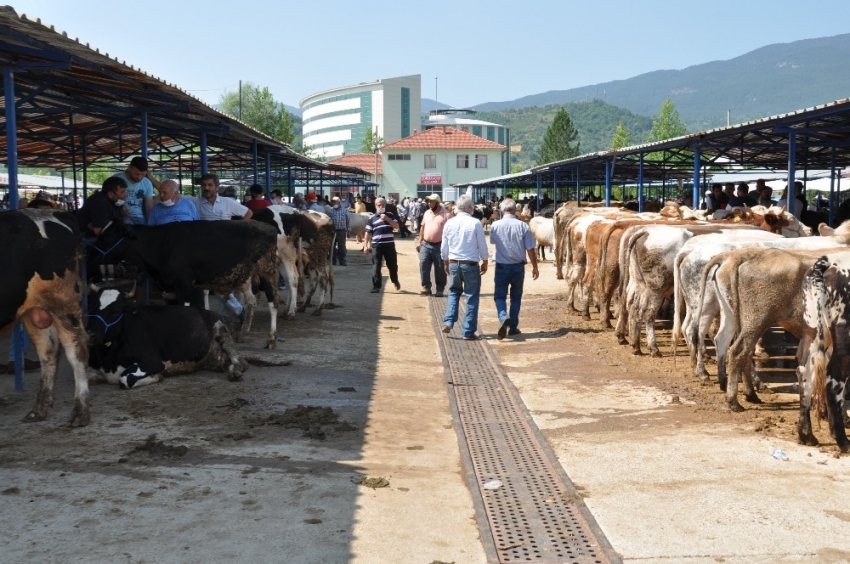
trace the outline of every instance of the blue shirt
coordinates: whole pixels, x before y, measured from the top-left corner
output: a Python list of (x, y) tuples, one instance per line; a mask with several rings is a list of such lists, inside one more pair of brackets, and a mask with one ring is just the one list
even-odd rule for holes
[[(393, 228), (391, 224), (382, 220), (379, 214), (373, 214), (367, 222), (365, 227), (365, 231), (372, 234), (372, 246), (374, 246), (394, 244)], [(385, 215), (391, 220), (396, 220), (395, 216), (390, 212), (385, 212)]]
[(332, 208), (328, 213), (329, 217), (333, 220), (334, 224), (336, 230), (343, 230), (348, 231), (350, 226), (348, 212), (347, 210), (341, 206), (338, 208)]
[(136, 183), (132, 182), (127, 176), (125, 172), (114, 175), (125, 180), (127, 187), (127, 194), (125, 204), (130, 216), (125, 223), (145, 225), (145, 211), (144, 213), (145, 198), (153, 198), (153, 186), (150, 180), (146, 176)]
[(152, 209), (148, 221), (148, 225), (161, 225), (173, 222), (186, 221), (196, 221), (200, 219), (197, 209), (193, 202), (186, 198), (181, 197), (173, 206), (166, 206), (161, 203), (157, 203)]
[(505, 214), (503, 218), (493, 223), (490, 233), (490, 242), (495, 245), (495, 254), (494, 259), (497, 264), (511, 264), (524, 263), (527, 257), (527, 250), (536, 248), (536, 242), (534, 237), (526, 223), (518, 219), (512, 214)]
[(445, 260), (479, 261), (488, 259), (489, 251), (481, 222), (465, 212), (460, 212), (446, 223), (443, 232), (443, 237), (441, 249), (441, 257)]

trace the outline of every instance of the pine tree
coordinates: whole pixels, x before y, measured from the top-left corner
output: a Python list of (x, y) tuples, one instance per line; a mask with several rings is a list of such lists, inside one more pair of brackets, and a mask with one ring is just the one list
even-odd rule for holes
[(552, 123), (545, 133), (537, 164), (540, 165), (572, 158), (580, 154), (580, 143), (576, 141), (578, 134), (566, 109), (562, 107), (557, 112)]
[(630, 133), (621, 120), (617, 126), (611, 142), (611, 149), (619, 149), (631, 145)]
[(682, 121), (673, 101), (668, 98), (662, 105), (659, 114), (653, 121), (653, 125), (649, 135), (649, 142), (661, 141), (681, 136), (687, 132), (687, 127)]

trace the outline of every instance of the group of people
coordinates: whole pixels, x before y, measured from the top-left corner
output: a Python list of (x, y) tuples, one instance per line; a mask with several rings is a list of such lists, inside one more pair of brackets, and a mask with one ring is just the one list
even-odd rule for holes
[[(472, 199), (465, 195), (458, 198), (454, 206), (457, 212), (453, 215), (443, 204), (439, 195), (433, 194), (424, 199), (427, 207), (419, 218), (416, 246), (419, 257), (421, 288), (419, 295), (441, 297), (447, 292), (447, 308), (442, 327), (442, 333), (450, 333), (458, 321), (461, 295), (465, 296), (466, 308), (461, 325), (462, 339), (478, 340), (477, 329), (481, 277), (488, 272), (489, 252), (486, 238), (481, 221), (471, 216), (474, 206)], [(536, 280), (539, 274), (535, 251), (536, 242), (527, 224), (517, 218), (517, 203), (506, 197), (499, 205), (503, 217), (491, 226), (490, 241), (495, 247), (494, 301), (499, 321), (498, 339), (520, 334), (519, 318), (525, 273), (526, 261), (532, 264), (532, 277)], [(376, 200), (376, 210), (367, 223), (363, 252), (373, 254), (372, 293), (381, 292), (382, 282), (381, 271), (385, 261), (390, 280), (398, 292), (401, 287), (398, 276), (398, 264), (393, 231), (399, 228), (399, 218), (387, 210), (387, 201), (380, 197)]]
[(758, 179), (754, 190), (750, 191), (747, 182), (741, 182), (736, 185), (732, 182), (722, 184), (718, 183), (713, 185), (710, 193), (707, 193), (700, 208), (710, 211), (716, 211), (722, 209), (752, 207), (758, 205), (767, 207), (774, 206), (784, 207), (799, 220), (807, 206), (804, 193), (803, 182), (795, 181), (795, 198), (790, 203), (787, 198), (787, 187), (783, 192), (779, 201), (772, 199), (773, 190), (764, 179)]

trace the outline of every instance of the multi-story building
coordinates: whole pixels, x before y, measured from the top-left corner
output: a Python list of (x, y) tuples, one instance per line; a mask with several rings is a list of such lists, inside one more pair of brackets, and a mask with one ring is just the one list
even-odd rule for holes
[[(436, 109), (430, 112), (427, 120), (422, 125), (424, 131), (435, 127), (450, 126), (479, 137), (510, 147), (510, 128), (498, 124), (475, 119), (476, 111), (471, 109), (451, 109)], [(506, 151), (502, 157), (501, 170), (494, 169), (495, 175), (507, 174), (511, 172), (510, 157), (510, 152)]]
[(406, 196), (421, 197), (433, 193), (445, 196), (444, 187), (500, 176), (506, 146), (448, 126), (442, 126), (423, 131), (401, 140), (385, 145), (382, 149), (382, 182), (379, 188), (379, 193), (399, 199)]
[(386, 144), (408, 137), (421, 128), (421, 75), (410, 75), (337, 88), (313, 94), (301, 100), (303, 127), (303, 145), (312, 149), (314, 154), (330, 159), (344, 154), (359, 153), (367, 131), (377, 132)]

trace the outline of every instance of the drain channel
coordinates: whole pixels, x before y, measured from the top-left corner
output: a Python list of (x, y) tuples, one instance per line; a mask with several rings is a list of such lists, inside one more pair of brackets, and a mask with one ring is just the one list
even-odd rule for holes
[(447, 371), (449, 394), (457, 420), (461, 445), (466, 445), (469, 456), (463, 458), (471, 467), (470, 484), (479, 514), (486, 518), (487, 523), (479, 523), (485, 547), (502, 563), (542, 563), (597, 564), (621, 562), (602, 533), (586, 506), (578, 498), (574, 487), (536, 427), (512, 384), (499, 366), (492, 351), (486, 341), (463, 341), (458, 324), (448, 336), (439, 332), (446, 307), (446, 300), (430, 299), (431, 310)]

